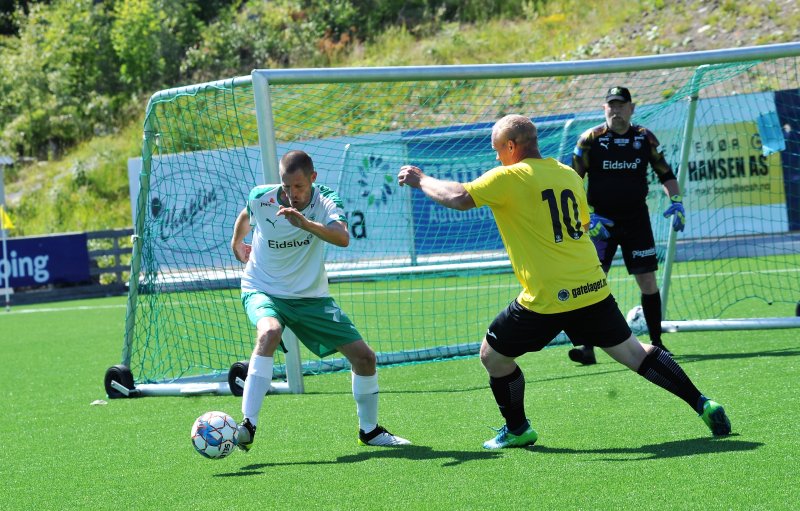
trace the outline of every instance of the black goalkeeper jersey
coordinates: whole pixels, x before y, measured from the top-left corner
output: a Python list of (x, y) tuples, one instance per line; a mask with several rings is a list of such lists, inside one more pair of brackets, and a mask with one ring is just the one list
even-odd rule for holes
[(573, 154), (573, 168), (582, 176), (588, 173), (588, 202), (598, 214), (612, 218), (633, 217), (647, 213), (646, 199), (648, 191), (647, 169), (649, 163), (661, 182), (675, 177), (659, 146), (659, 142), (653, 133), (643, 126), (632, 125), (626, 133), (621, 135), (612, 132), (605, 123), (585, 131), (579, 139)]

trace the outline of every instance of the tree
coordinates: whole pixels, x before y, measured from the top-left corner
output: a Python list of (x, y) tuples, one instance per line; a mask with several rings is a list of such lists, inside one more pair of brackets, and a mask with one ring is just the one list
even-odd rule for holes
[(110, 18), (104, 5), (87, 0), (57, 0), (49, 6), (43, 3), (31, 4), (29, 16), (20, 18), (18, 36), (3, 49), (0, 78), (13, 84), (7, 95), (0, 99), (4, 142), (7, 148), (43, 158), (60, 154), (64, 148), (99, 132), (106, 132), (113, 124), (113, 106), (107, 97), (119, 89), (116, 77), (116, 58), (111, 47), (109, 38)]
[(119, 77), (137, 93), (151, 91), (167, 85), (174, 85), (179, 78), (180, 62), (188, 45), (194, 43), (200, 32), (201, 23), (195, 14), (198, 5), (177, 0), (121, 0), (115, 6), (113, 27), (111, 33), (112, 44), (120, 62)]

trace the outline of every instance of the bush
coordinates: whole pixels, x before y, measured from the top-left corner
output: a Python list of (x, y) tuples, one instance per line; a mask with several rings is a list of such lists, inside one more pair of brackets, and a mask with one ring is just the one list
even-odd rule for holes
[(177, 0), (120, 0), (114, 8), (114, 19), (110, 35), (112, 44), (120, 63), (119, 73), (122, 80), (130, 86), (129, 92), (139, 93), (151, 91), (175, 84), (179, 79), (180, 62), (184, 55), (186, 47), (195, 43), (200, 33), (201, 21), (196, 17), (197, 5)]
[(28, 16), (19, 20), (19, 37), (3, 49), (0, 77), (14, 85), (0, 101), (4, 139), (2, 150), (44, 157), (60, 155), (65, 148), (91, 136), (110, 124), (104, 109), (96, 110), (97, 101), (92, 101), (93, 96), (113, 94), (117, 89), (116, 59), (108, 37), (110, 22), (109, 14), (104, 6), (88, 0), (57, 0), (49, 6), (41, 4), (32, 5)]

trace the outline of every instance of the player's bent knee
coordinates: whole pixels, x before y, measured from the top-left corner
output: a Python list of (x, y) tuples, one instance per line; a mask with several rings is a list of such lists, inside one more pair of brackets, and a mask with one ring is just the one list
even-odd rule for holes
[(270, 328), (265, 330), (259, 330), (256, 341), (256, 345), (255, 349), (258, 354), (264, 356), (270, 356), (275, 352), (281, 341), (282, 331), (280, 328), (274, 329)]
[(375, 352), (369, 349), (359, 357), (360, 365), (368, 369), (375, 369), (377, 362), (377, 358)]
[(609, 347), (604, 347), (603, 350), (616, 361), (626, 366), (632, 370), (636, 371), (647, 354), (649, 349), (649, 345), (643, 345), (632, 333), (626, 340), (616, 345)]
[(514, 358), (504, 356), (493, 349), (488, 343), (484, 342), (481, 347), (480, 354), (480, 360), (483, 366), (491, 376), (503, 376), (512, 373), (516, 366)]
[(488, 369), (488, 365), (492, 363), (492, 357), (496, 352), (484, 341), (481, 346), (479, 354), (480, 361), (483, 366)]
[(362, 340), (340, 346), (339, 351), (346, 357), (357, 374), (367, 375), (374, 374), (377, 363), (377, 358), (375, 352)]

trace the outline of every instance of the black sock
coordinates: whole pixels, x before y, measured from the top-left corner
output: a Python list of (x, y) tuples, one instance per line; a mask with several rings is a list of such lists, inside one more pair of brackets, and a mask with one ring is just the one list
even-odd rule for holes
[(653, 347), (652, 351), (643, 360), (637, 372), (647, 379), (679, 397), (689, 404), (697, 413), (701, 413), (704, 399), (702, 395), (682, 369), (667, 352), (657, 347)]
[(505, 418), (508, 429), (513, 433), (527, 425), (527, 420), (524, 409), (524, 402), (525, 380), (521, 370), (518, 365), (515, 370), (510, 374), (506, 376), (498, 378), (490, 377), (490, 386), (502, 416)]
[(651, 343), (661, 344), (661, 323), (662, 319), (661, 300), (659, 292), (652, 294), (641, 294), (641, 303), (644, 316), (647, 326)]

